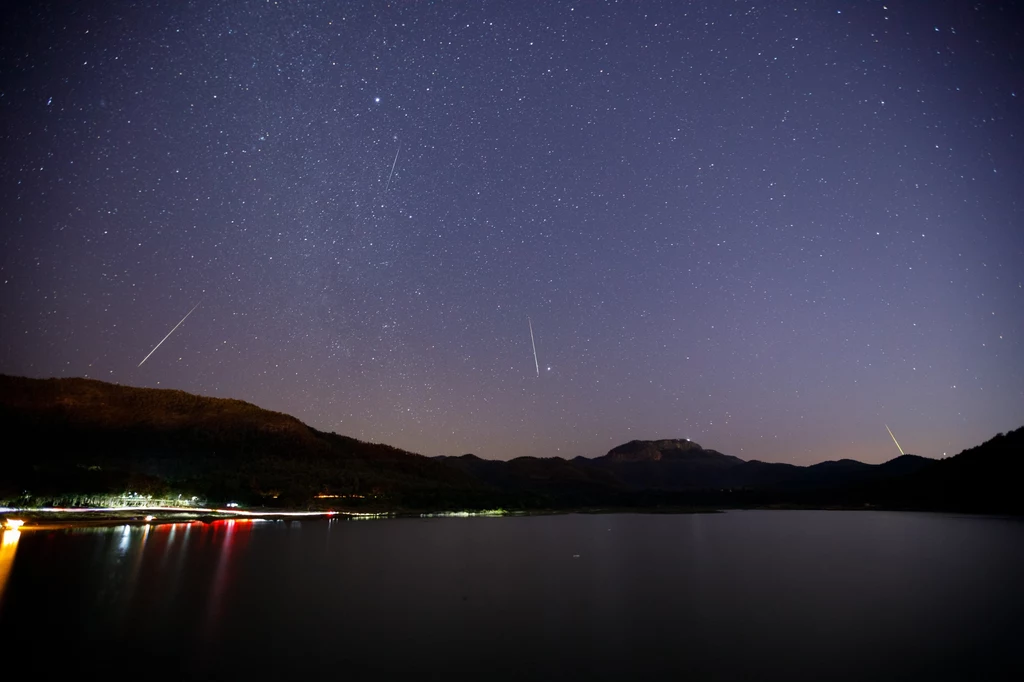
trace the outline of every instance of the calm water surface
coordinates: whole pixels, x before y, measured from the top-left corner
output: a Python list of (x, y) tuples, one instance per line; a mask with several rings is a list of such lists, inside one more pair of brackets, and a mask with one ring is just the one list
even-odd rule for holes
[(355, 521), (245, 522), (5, 533), (0, 551), (0, 635), (8, 652), (46, 666), (73, 665), (80, 671), (157, 659), (146, 675), (211, 675), (315, 674), (383, 679), (780, 679), (1024, 679), (1024, 520), (880, 512), (750, 511), (708, 515), (573, 515), (538, 517)]

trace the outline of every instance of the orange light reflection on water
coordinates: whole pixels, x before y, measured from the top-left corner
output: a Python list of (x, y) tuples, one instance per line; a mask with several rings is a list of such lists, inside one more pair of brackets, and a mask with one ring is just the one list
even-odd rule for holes
[(2, 599), (3, 594), (13, 563), (18, 542), (22, 533), (17, 530), (4, 530), (0, 539), (0, 599)]

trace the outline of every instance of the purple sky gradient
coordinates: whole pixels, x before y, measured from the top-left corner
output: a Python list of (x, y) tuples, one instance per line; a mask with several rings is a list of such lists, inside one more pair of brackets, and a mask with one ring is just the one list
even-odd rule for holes
[[(1013, 3), (913, 2), (643, 2), (141, 3), (84, 2), (58, 7), (16, 1), (0, 32), (0, 372), (40, 377), (78, 376), (241, 399), (294, 415), (313, 426), (426, 454), (594, 456), (632, 438), (684, 437), (744, 459), (809, 463), (846, 456), (877, 463), (898, 454), (882, 423), (888, 423), (907, 452), (942, 457), (1024, 424), (1024, 18)], [(200, 306), (140, 368), (137, 364), (197, 302)], [(536, 376), (527, 318), (532, 318), (541, 377)]]

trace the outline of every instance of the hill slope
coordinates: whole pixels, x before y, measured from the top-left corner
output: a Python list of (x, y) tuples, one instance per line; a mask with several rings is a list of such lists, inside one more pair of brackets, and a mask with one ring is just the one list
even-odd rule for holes
[(482, 490), (473, 478), (429, 458), (382, 445), (376, 445), (313, 429), (294, 418), (236, 400), (203, 397), (173, 390), (134, 388), (85, 379), (38, 380), (0, 375), (0, 426), (10, 442), (0, 470), (0, 498), (28, 492), (44, 497), (67, 492), (192, 492), (218, 499), (237, 499), (248, 502), (276, 500), (281, 504), (304, 504), (318, 492), (364, 496), (353, 500), (377, 499), (386, 504), (415, 504), (449, 496), (456, 499)]

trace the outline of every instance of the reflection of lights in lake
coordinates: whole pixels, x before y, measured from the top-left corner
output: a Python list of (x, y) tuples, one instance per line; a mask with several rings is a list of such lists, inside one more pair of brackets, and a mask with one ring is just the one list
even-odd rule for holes
[(7, 530), (0, 534), (0, 598), (2, 598), (3, 592), (10, 572), (12, 568), (17, 545), (21, 535), (21, 531), (15, 530)]
[(219, 628), (225, 597), (228, 587), (232, 582), (230, 576), (233, 563), (246, 546), (255, 521), (260, 519), (241, 518), (235, 519), (218, 520), (206, 525), (213, 531), (215, 540), (219, 545), (219, 554), (212, 581), (205, 624), (205, 632), (208, 636)]
[(128, 546), (130, 541), (130, 534), (131, 528), (127, 525), (122, 526), (122, 534), (121, 539), (119, 544), (119, 548), (122, 554), (127, 551)]
[(24, 525), (24, 521), (17, 519), (7, 519), (4, 525), (7, 530), (17, 530)]

